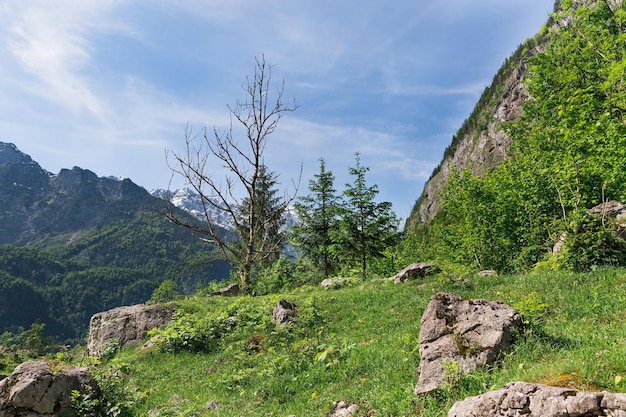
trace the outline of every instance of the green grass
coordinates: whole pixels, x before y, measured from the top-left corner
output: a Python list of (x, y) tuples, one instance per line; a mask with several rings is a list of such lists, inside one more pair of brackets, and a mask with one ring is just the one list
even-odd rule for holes
[[(360, 404), (359, 416), (444, 416), (454, 401), (520, 380), (587, 389), (626, 392), (626, 269), (608, 269), (586, 274), (558, 272), (535, 272), (526, 275), (483, 278), (476, 276), (462, 283), (453, 282), (441, 275), (418, 282), (396, 285), (387, 281), (373, 281), (330, 292), (308, 286), (279, 296), (224, 298), (197, 296), (177, 302), (179, 311), (201, 317), (237, 315), (239, 325), (226, 331), (208, 353), (165, 353), (156, 348), (150, 350), (126, 349), (104, 366), (129, 368), (124, 383), (128, 392), (139, 393), (143, 400), (136, 402), (136, 415), (172, 416), (324, 416), (331, 412), (334, 400)], [(431, 296), (438, 291), (455, 292), (466, 298), (482, 298), (507, 302), (523, 313), (527, 328), (512, 352), (508, 353), (498, 366), (453, 380), (451, 385), (433, 394), (415, 398), (413, 393), (419, 363), (418, 342), (420, 318)], [(297, 304), (301, 314), (292, 326), (278, 329), (270, 320), (272, 308), (281, 297)], [(219, 402), (219, 408), (208, 410), (206, 403)]]

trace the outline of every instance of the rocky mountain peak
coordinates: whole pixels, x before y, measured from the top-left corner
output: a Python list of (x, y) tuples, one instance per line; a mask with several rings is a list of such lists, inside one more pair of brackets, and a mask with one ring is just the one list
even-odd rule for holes
[(0, 165), (8, 164), (23, 163), (32, 163), (34, 162), (31, 157), (27, 155), (22, 152), (12, 143), (8, 143), (0, 142)]

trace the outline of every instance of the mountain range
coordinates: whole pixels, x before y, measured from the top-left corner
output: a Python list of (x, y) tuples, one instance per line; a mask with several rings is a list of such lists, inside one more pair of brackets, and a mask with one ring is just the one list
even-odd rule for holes
[[(99, 177), (91, 171), (77, 167), (51, 174), (11, 143), (0, 142), (0, 252), (0, 331), (18, 332), (38, 320), (46, 324), (48, 334), (63, 340), (74, 340), (84, 337), (91, 314), (118, 306), (146, 302), (156, 287), (166, 279), (174, 280), (180, 292), (190, 292), (212, 280), (228, 278), (230, 267), (215, 254), (213, 246), (198, 240), (187, 231), (172, 224), (164, 217), (165, 203), (128, 179)], [(181, 209), (178, 216), (192, 216)]]

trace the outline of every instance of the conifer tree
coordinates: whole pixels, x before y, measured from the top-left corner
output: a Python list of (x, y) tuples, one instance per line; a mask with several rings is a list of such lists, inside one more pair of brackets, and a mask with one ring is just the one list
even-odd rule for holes
[(309, 195), (299, 198), (294, 207), (300, 223), (292, 228), (291, 240), (297, 247), (303, 256), (307, 258), (321, 273), (326, 279), (337, 270), (337, 257), (333, 250), (333, 236), (338, 232), (338, 209), (341, 204), (341, 200), (336, 194), (334, 186), (334, 176), (332, 172), (326, 170), (324, 158), (320, 158), (320, 168), (319, 173), (314, 175), (315, 179), (309, 181)]
[[(281, 229), (285, 222), (283, 215), (286, 209), (286, 201), (277, 195), (278, 174), (268, 171), (266, 165), (261, 165), (255, 188), (254, 198), (256, 202), (252, 205), (249, 198), (243, 199), (239, 211), (243, 214), (238, 226), (238, 233), (241, 238), (242, 247), (250, 246), (248, 240), (250, 236), (254, 237), (255, 241), (252, 247), (256, 248), (258, 261), (257, 268), (268, 267), (277, 260), (286, 241), (285, 233)], [(251, 210), (255, 210), (255, 216), (244, 216)], [(250, 234), (250, 227), (254, 229)]]
[(367, 280), (367, 265), (371, 258), (381, 256), (385, 248), (390, 245), (397, 236), (398, 219), (393, 212), (391, 202), (376, 203), (375, 199), (379, 191), (377, 185), (368, 186), (365, 179), (365, 174), (369, 171), (369, 167), (365, 167), (361, 165), (359, 153), (355, 153), (355, 167), (349, 167), (349, 173), (354, 179), (353, 184), (347, 184), (344, 193), (345, 202), (341, 212), (341, 230), (336, 236), (341, 255), (348, 261), (359, 265), (363, 280)]

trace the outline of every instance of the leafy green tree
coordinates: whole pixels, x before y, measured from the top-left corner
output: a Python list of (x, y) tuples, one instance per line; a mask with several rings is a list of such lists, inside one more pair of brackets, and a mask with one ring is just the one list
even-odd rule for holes
[(42, 355), (45, 351), (48, 345), (48, 342), (45, 333), (45, 324), (40, 322), (39, 320), (36, 320), (31, 326), (29, 330), (27, 331), (26, 336), (24, 343), (24, 348), (38, 355)]
[(344, 204), (340, 211), (340, 230), (333, 236), (337, 242), (338, 254), (349, 262), (359, 266), (363, 280), (367, 279), (368, 262), (374, 257), (381, 256), (386, 247), (395, 242), (398, 235), (397, 229), (399, 222), (392, 210), (391, 202), (383, 202), (379, 203), (375, 201), (378, 191), (377, 185), (368, 186), (365, 177), (370, 168), (361, 166), (360, 155), (355, 153), (355, 167), (349, 167), (349, 173), (354, 179), (352, 184), (347, 183), (344, 193)]
[(165, 303), (174, 300), (179, 293), (177, 287), (176, 283), (170, 279), (166, 279), (155, 289), (147, 303), (150, 304), (154, 304)]
[(560, 206), (562, 218), (579, 208), (588, 208), (606, 199), (624, 199), (626, 178), (626, 107), (624, 103), (626, 92), (623, 69), (626, 56), (626, 7), (625, 3), (599, 2), (592, 7), (580, 7), (573, 10), (571, 1), (564, 1), (561, 18), (566, 14), (574, 14), (570, 24), (554, 33), (544, 53), (538, 54), (531, 60), (531, 69), (528, 79), (528, 92), (533, 99), (525, 104), (523, 117), (511, 128), (516, 144), (516, 153), (520, 154), (528, 169), (548, 178)]
[(338, 217), (341, 200), (334, 187), (334, 174), (326, 169), (324, 158), (320, 158), (320, 170), (309, 183), (309, 194), (299, 198), (294, 207), (300, 223), (292, 228), (291, 239), (302, 255), (309, 260), (313, 267), (320, 271), (326, 279), (337, 270), (338, 262), (337, 256), (333, 248), (334, 243), (333, 236), (337, 234), (339, 223)]

